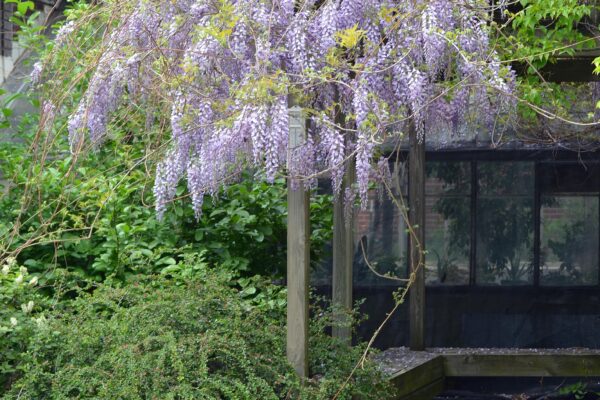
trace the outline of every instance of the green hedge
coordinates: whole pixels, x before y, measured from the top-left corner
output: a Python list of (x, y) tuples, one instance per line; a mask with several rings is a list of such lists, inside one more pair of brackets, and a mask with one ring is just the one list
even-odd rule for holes
[[(65, 311), (50, 313), (31, 339), (29, 348), (19, 369), (22, 375), (3, 398), (10, 399), (256, 399), (331, 399), (360, 357), (363, 347), (348, 348), (323, 332), (329, 320), (324, 310), (313, 310), (320, 318), (313, 320), (311, 342), (311, 380), (302, 386), (286, 361), (284, 304), (269, 302), (270, 298), (279, 298), (285, 289), (257, 284), (251, 294), (232, 285), (227, 275), (196, 267), (194, 276), (201, 277), (186, 281), (161, 277), (150, 278), (119, 288), (101, 285), (91, 294), (81, 294)], [(358, 371), (339, 399), (348, 399), (355, 394), (364, 399), (384, 399), (392, 392), (374, 365), (368, 362)]]

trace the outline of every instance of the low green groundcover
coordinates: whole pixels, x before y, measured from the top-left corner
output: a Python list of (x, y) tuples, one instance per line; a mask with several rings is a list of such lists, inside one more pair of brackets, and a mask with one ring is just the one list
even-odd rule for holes
[[(184, 283), (160, 278), (155, 278), (120, 288), (101, 286), (91, 294), (82, 295), (65, 310), (50, 316), (32, 339), (20, 379), (14, 383), (4, 398), (9, 399), (203, 399), (330, 399), (338, 392), (365, 347), (357, 346), (350, 351), (340, 343), (325, 334), (322, 312), (314, 322), (311, 343), (311, 380), (302, 386), (285, 359), (285, 321), (283, 309), (259, 307), (218, 274), (208, 273), (203, 278)], [(391, 394), (390, 388), (374, 366), (368, 362), (358, 370), (339, 398), (348, 399), (355, 395), (363, 399), (383, 399)]]

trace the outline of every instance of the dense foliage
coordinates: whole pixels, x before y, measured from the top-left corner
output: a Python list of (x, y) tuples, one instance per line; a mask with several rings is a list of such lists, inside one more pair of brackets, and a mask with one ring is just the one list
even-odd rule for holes
[[(0, 144), (0, 172), (11, 179), (5, 196), (0, 198), (0, 246), (4, 252), (19, 252), (18, 260), (33, 272), (44, 273), (46, 280), (55, 267), (64, 267), (87, 278), (100, 281), (108, 277), (122, 281), (136, 274), (154, 274), (189, 253), (203, 253), (207, 261), (243, 275), (263, 274), (281, 278), (284, 270), (287, 208), (285, 183), (280, 180), (271, 185), (249, 175), (242, 181), (220, 191), (218, 201), (204, 203), (202, 216), (198, 221), (182, 199), (174, 202), (162, 221), (158, 221), (152, 207), (152, 193), (147, 187), (147, 173), (139, 163), (141, 143), (125, 143), (121, 137), (97, 152), (75, 161), (69, 156), (50, 163), (43, 169), (35, 167), (25, 144)], [(331, 218), (330, 195), (315, 195), (311, 204), (312, 220), (313, 259), (317, 262), (321, 257), (325, 242), (331, 237)], [(185, 190), (182, 186), (178, 191), (181, 196)], [(77, 164), (76, 170), (72, 170), (73, 163)], [(30, 167), (36, 171), (32, 177)]]
[[(304, 387), (286, 361), (284, 307), (268, 305), (264, 298), (259, 301), (231, 287), (230, 277), (191, 263), (180, 267), (186, 269), (193, 265), (195, 278), (168, 280), (158, 277), (143, 280), (119, 289), (101, 285), (91, 294), (83, 294), (69, 306), (69, 312), (49, 314), (37, 330), (27, 353), (28, 360), (23, 377), (4, 398), (37, 399), (156, 399), (192, 398), (197, 399), (288, 399), (330, 399), (338, 390), (359, 357), (362, 347), (351, 348), (323, 333), (324, 324), (328, 324), (327, 313), (322, 310), (315, 310), (317, 317), (312, 324), (311, 363), (312, 379)], [(340, 399), (349, 399), (355, 394), (364, 399), (386, 399), (394, 392), (368, 360), (341, 394)], [(264, 293), (270, 289), (267, 285), (258, 288)]]
[[(498, 37), (498, 49), (503, 60), (516, 66), (521, 72), (518, 82), (521, 101), (520, 114), (530, 123), (537, 123), (533, 128), (539, 130), (539, 125), (545, 125), (557, 115), (570, 121), (592, 123), (598, 119), (595, 102), (599, 100), (597, 93), (598, 84), (584, 85), (578, 94), (573, 93), (578, 85), (564, 85), (546, 80), (549, 76), (547, 67), (557, 62), (560, 57), (572, 56), (578, 51), (593, 49), (596, 45), (595, 39), (598, 35), (598, 6), (593, 2), (574, 0), (519, 0), (505, 10), (507, 18), (494, 26), (503, 33)], [(553, 138), (544, 137), (544, 133), (529, 132), (519, 137), (532, 139), (548, 141)], [(573, 106), (586, 98), (593, 101), (584, 101), (585, 105)], [(557, 137), (568, 136), (560, 132), (553, 132)], [(578, 113), (584, 115), (583, 121)], [(594, 64), (598, 65), (599, 58)]]
[(18, 375), (18, 369), (22, 364), (25, 353), (29, 346), (29, 341), (39, 325), (45, 322), (42, 311), (49, 308), (52, 300), (41, 294), (38, 289), (38, 277), (29, 274), (26, 268), (17, 266), (15, 259), (8, 259), (0, 268), (0, 304), (3, 304), (0, 308), (0, 394), (10, 385), (13, 378)]
[[(14, 21), (20, 28), (20, 40), (42, 55), (31, 74), (42, 99), (30, 98), (40, 113), (22, 117), (17, 133), (25, 143), (0, 144), (0, 175), (6, 180), (0, 191), (0, 387), (11, 391), (6, 398), (332, 398), (355, 364), (364, 346), (349, 349), (323, 333), (332, 322), (324, 310), (314, 310), (311, 341), (311, 381), (302, 387), (285, 360), (282, 310), (286, 291), (268, 282), (283, 274), (286, 212), (284, 174), (313, 186), (317, 174), (331, 176), (334, 192), (339, 195), (346, 166), (354, 160), (359, 183), (343, 192), (348, 205), (358, 193), (365, 201), (369, 180), (386, 180), (388, 162), (378, 161), (378, 144), (402, 139), (408, 129), (444, 141), (460, 139), (468, 126), (494, 132), (511, 122), (518, 99), (533, 116), (546, 104), (564, 115), (566, 100), (558, 85), (543, 83), (538, 72), (561, 55), (589, 46), (581, 28), (593, 7), (575, 1), (529, 0), (491, 7), (487, 1), (420, 0), (409, 2), (339, 0), (294, 2), (287, 0), (207, 0), (71, 2), (66, 23), (58, 23), (56, 42), (45, 39), (31, 12), (33, 2), (18, 0)], [(354, 376), (342, 396), (380, 399), (391, 393), (368, 361)], [(331, 196), (314, 196), (311, 202), (313, 261), (331, 233)], [(308, 138), (288, 155), (288, 97), (300, 104), (309, 120)], [(9, 127), (14, 96), (5, 96), (0, 127)], [(525, 64), (523, 77), (516, 77), (511, 65)], [(86, 131), (93, 146), (84, 148)], [(186, 206), (186, 197), (192, 198), (193, 210)], [(157, 221), (152, 204), (163, 218)], [(503, 228), (501, 220), (489, 229)]]
[[(111, 127), (111, 138), (96, 152), (73, 156), (69, 154), (67, 141), (56, 133), (66, 121), (60, 117), (49, 119), (47, 110), (34, 93), (8, 97), (29, 102), (41, 112), (22, 115), (14, 126), (7, 119), (5, 126), (11, 128), (16, 141), (0, 142), (0, 268), (4, 264), (0, 280), (0, 394), (32, 366), (26, 358), (34, 337), (44, 325), (47, 316), (64, 316), (77, 311), (69, 306), (71, 299), (94, 290), (96, 283), (104, 281), (125, 288), (133, 281), (158, 274), (194, 280), (207, 265), (224, 270), (231, 286), (237, 288), (231, 295), (241, 297), (259, 313), (283, 307), (285, 303), (285, 292), (267, 282), (282, 277), (285, 263), (286, 189), (282, 179), (266, 184), (260, 173), (247, 172), (244, 180), (218, 192), (218, 200), (204, 203), (202, 219), (197, 220), (189, 207), (185, 205), (185, 187), (177, 188), (178, 200), (173, 202), (162, 221), (156, 220), (148, 171), (153, 166), (144, 153), (155, 132), (133, 137), (145, 120), (138, 114), (130, 113)], [(331, 235), (330, 196), (315, 194), (312, 199), (313, 257), (316, 262), (320, 259), (323, 245)], [(20, 37), (36, 43), (38, 51), (52, 48), (52, 42), (39, 36), (39, 27), (23, 25)], [(201, 255), (205, 265), (188, 267), (181, 262), (189, 255)], [(78, 2), (70, 12), (72, 16), (88, 6)], [(80, 93), (78, 85), (68, 94), (76, 99)], [(54, 337), (47, 337), (47, 346), (54, 346)], [(12, 116), (9, 108), (2, 115)]]

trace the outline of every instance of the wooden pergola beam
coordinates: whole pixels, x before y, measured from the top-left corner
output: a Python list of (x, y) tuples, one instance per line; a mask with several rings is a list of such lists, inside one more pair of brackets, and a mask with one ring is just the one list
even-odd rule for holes
[[(333, 255), (332, 278), (332, 304), (338, 315), (334, 315), (334, 320), (340, 325), (332, 327), (332, 336), (343, 340), (350, 344), (352, 336), (350, 322), (344, 319), (352, 308), (353, 257), (354, 253), (352, 213), (346, 216), (345, 191), (351, 187), (355, 180), (355, 169), (354, 156), (345, 162), (344, 178), (338, 196), (334, 201), (333, 218)], [(340, 126), (345, 126), (346, 118), (341, 108), (340, 94), (336, 87), (334, 94), (336, 104), (335, 123)], [(350, 137), (346, 134), (346, 145), (349, 145)]]
[(348, 216), (346, 214), (344, 198), (345, 189), (351, 187), (355, 179), (355, 169), (354, 162), (348, 161), (346, 168), (344, 180), (341, 191), (335, 200), (333, 214), (333, 259), (332, 282), (332, 301), (333, 305), (339, 312), (336, 317), (337, 322), (346, 326), (334, 326), (332, 329), (332, 335), (345, 341), (350, 344), (352, 336), (350, 322), (345, 320), (345, 314), (351, 311), (353, 299), (352, 293), (353, 285), (353, 265), (354, 247), (352, 214)]
[(409, 221), (414, 234), (410, 234), (410, 273), (414, 280), (409, 290), (409, 345), (411, 350), (424, 350), (425, 285), (424, 265), (419, 265), (424, 255), (425, 233), (425, 192), (424, 188), (425, 176), (425, 137), (419, 139), (413, 122), (409, 124)]
[[(591, 50), (581, 50), (576, 52), (571, 56), (559, 56), (552, 62), (547, 64), (539, 71), (543, 78), (550, 82), (577, 82), (581, 83), (585, 82), (600, 81), (600, 75), (594, 74), (594, 69), (593, 60), (600, 56), (600, 49), (595, 49)], [(527, 63), (515, 63), (511, 65), (519, 75), (523, 75), (528, 67)]]
[[(308, 339), (309, 307), (309, 275), (310, 253), (309, 194), (302, 182), (294, 182), (288, 178), (288, 195), (287, 262), (287, 325), (286, 352), (288, 360), (300, 377), (308, 377)], [(306, 136), (306, 124), (301, 107), (291, 107), (290, 112), (289, 149), (290, 151), (304, 143)]]

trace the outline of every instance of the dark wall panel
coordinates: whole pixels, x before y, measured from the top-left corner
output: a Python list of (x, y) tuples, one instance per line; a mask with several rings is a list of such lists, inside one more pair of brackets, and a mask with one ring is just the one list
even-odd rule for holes
[[(512, 288), (484, 287), (440, 288), (428, 287), (426, 301), (426, 346), (431, 347), (529, 347), (546, 348), (579, 347), (600, 348), (600, 290), (596, 288), (546, 288), (516, 287)], [(368, 340), (393, 306), (393, 287), (355, 287), (354, 299), (365, 299), (361, 310), (370, 317), (357, 330), (361, 339)], [(408, 345), (408, 299), (384, 328), (375, 342), (377, 349)], [(316, 291), (324, 295), (330, 294), (330, 287), (320, 286)]]

